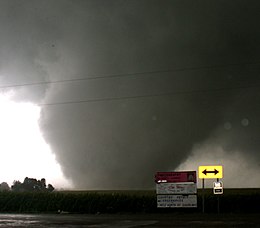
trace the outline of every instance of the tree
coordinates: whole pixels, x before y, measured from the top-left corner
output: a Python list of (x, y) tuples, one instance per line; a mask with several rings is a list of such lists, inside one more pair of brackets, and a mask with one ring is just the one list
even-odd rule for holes
[(24, 180), (24, 182), (22, 183), (19, 181), (14, 181), (13, 186), (11, 187), (13, 191), (46, 191), (50, 192), (54, 190), (54, 187), (50, 184), (48, 184), (48, 188), (46, 188), (46, 182), (45, 178), (43, 178), (40, 180), (38, 180), (34, 178), (30, 178), (26, 177)]
[(42, 188), (45, 189), (46, 187), (46, 182), (45, 178), (42, 178), (40, 182)]
[(50, 192), (54, 191), (55, 188), (50, 184), (48, 184), (48, 186), (47, 190)]
[(12, 184), (11, 189), (14, 191), (23, 191), (23, 188), (21, 187), (23, 187), (21, 182), (16, 180), (13, 182), (13, 186)]
[(9, 183), (3, 182), (0, 184), (0, 191), (9, 191), (10, 190), (10, 186), (7, 184)]

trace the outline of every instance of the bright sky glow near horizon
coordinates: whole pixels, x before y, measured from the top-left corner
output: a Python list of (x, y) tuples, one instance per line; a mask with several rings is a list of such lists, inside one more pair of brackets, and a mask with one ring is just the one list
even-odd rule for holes
[(51, 184), (56, 188), (67, 188), (71, 187), (71, 183), (65, 179), (62, 173), (60, 165), (56, 161), (55, 156), (51, 151), (50, 147), (45, 141), (42, 136), (38, 123), (40, 116), (41, 108), (33, 103), (25, 102), (18, 103), (10, 100), (10, 94), (0, 94), (0, 137), (1, 141), (0, 146), (1, 163), (0, 168), (0, 183), (6, 182), (11, 186), (14, 180), (23, 181), (25, 177), (35, 178), (38, 179), (45, 178), (47, 184)]

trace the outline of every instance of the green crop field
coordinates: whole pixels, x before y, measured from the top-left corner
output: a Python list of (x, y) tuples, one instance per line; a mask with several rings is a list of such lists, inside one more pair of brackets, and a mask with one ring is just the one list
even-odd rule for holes
[(42, 192), (0, 192), (0, 213), (57, 213), (60, 211), (71, 213), (152, 213), (183, 212), (201, 212), (202, 208), (202, 196), (204, 193), (205, 203), (205, 212), (210, 213), (217, 213), (217, 203), (219, 199), (221, 213), (260, 213), (260, 189), (224, 189), (224, 194), (219, 196), (213, 194), (212, 189), (205, 189), (204, 192), (200, 189), (198, 191), (198, 208), (189, 209), (181, 208), (183, 209), (170, 208), (158, 209), (156, 204), (156, 192), (153, 190), (147, 190), (133, 191), (129, 190), (125, 191), (68, 191)]

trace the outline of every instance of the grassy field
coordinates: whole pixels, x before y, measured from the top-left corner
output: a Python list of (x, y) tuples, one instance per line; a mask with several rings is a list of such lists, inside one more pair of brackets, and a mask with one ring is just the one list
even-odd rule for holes
[(202, 193), (205, 197), (205, 212), (210, 213), (216, 213), (218, 200), (220, 204), (220, 211), (224, 213), (260, 213), (260, 189), (224, 189), (224, 194), (219, 196), (213, 194), (212, 189), (205, 189), (204, 194), (200, 188), (198, 191), (198, 208), (188, 209), (178, 209), (174, 208), (168, 209), (157, 209), (156, 196), (155, 190), (139, 191), (72, 191), (41, 192), (0, 192), (0, 212), (3, 213), (57, 213), (60, 211), (72, 213), (154, 213), (183, 212), (201, 212), (202, 208)]
[[(217, 210), (217, 201), (219, 200), (220, 207), (220, 211), (222, 212), (233, 213), (259, 213), (260, 211), (260, 189), (252, 188), (243, 188), (241, 189), (224, 189), (224, 194), (222, 195), (214, 195), (212, 189), (206, 189), (204, 190), (205, 198), (205, 211), (210, 212), (216, 212)], [(198, 202), (200, 209), (202, 205), (202, 199), (203, 191), (200, 189), (198, 192)]]

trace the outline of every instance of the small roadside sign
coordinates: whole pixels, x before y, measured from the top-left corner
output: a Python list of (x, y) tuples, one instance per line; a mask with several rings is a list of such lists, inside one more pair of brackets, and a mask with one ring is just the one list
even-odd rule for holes
[(213, 193), (216, 194), (223, 194), (223, 182), (219, 181), (217, 182), (213, 182)]
[(221, 166), (199, 166), (199, 178), (202, 179), (210, 179), (223, 178), (223, 167)]

